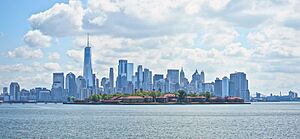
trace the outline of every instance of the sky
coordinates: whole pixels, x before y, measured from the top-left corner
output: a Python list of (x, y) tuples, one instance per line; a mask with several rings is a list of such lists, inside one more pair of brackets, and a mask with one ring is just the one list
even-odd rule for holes
[(249, 88), (252, 95), (256, 92), (279, 94), (279, 92), (286, 93), (290, 90), (300, 92), (300, 1), (296, 0), (165, 0), (77, 0), (53, 0), (49, 1), (31, 0), (1, 0), (0, 5), (0, 15), (1, 19), (0, 26), (0, 87), (7, 87), (13, 81), (19, 82), (21, 88), (29, 89), (37, 86), (51, 88), (53, 72), (72, 72), (77, 75), (82, 75), (83, 57), (83, 50), (86, 44), (86, 34), (89, 33), (92, 50), (92, 59), (93, 69), (98, 78), (108, 77), (109, 67), (114, 67), (115, 73), (119, 59), (126, 59), (134, 64), (135, 70), (140, 64), (156, 73), (165, 74), (168, 68), (183, 68), (189, 80), (196, 69), (205, 71), (206, 77), (206, 82), (212, 82), (217, 77), (221, 78), (237, 71), (245, 72), (249, 81)]

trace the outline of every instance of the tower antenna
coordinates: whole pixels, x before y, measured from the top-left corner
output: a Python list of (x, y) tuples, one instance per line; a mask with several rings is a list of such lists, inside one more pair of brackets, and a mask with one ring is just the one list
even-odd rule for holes
[(89, 33), (87, 33), (87, 47), (89, 47)]

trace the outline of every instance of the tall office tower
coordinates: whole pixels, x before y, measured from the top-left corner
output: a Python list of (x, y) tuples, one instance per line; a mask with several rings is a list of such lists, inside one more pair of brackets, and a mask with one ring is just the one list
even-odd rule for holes
[(100, 79), (96, 78), (96, 82), (95, 86), (98, 90), (99, 86), (99, 80)]
[(183, 68), (181, 68), (180, 75), (180, 88), (181, 90), (185, 90), (187, 93), (189, 91), (188, 88), (189, 81), (188, 80), (185, 76), (185, 74), (183, 70)]
[(202, 84), (200, 80), (201, 80), (201, 78), (200, 73), (199, 75), (197, 68), (196, 70), (192, 76), (192, 78), (191, 82), (189, 86), (190, 86), (190, 91), (192, 92), (196, 92), (200, 91), (200, 87), (201, 88), (200, 86), (202, 86)]
[(56, 101), (63, 101), (65, 96), (64, 93), (64, 73), (53, 73), (53, 82), (51, 91), (53, 96), (53, 100)]
[(134, 91), (138, 91), (136, 90), (137, 88), (137, 72), (135, 72), (132, 78), (134, 80), (132, 81), (133, 89)]
[(71, 96), (76, 97), (77, 91), (76, 79), (75, 75), (71, 72), (67, 74), (66, 77), (66, 84), (67, 96), (69, 97)]
[(127, 60), (119, 60), (118, 70), (117, 83), (117, 91), (122, 93), (122, 92), (126, 91), (127, 83)]
[(179, 70), (175, 69), (168, 69), (167, 72), (167, 78), (168, 78), (170, 82), (175, 83), (179, 83)]
[(83, 100), (87, 98), (87, 83), (84, 77), (82, 76), (78, 76), (76, 80), (77, 88), (77, 98), (81, 100)]
[(10, 95), (10, 100), (13, 101), (19, 101), (20, 99), (20, 87), (18, 83), (16, 82), (11, 82), (10, 87), (10, 93), (9, 91)]
[(97, 88), (96, 87), (96, 81), (97, 77), (96, 79), (96, 74), (92, 74), (93, 84), (93, 89)]
[(143, 74), (143, 90), (150, 91), (152, 90), (152, 73), (149, 69), (145, 68)]
[(113, 68), (110, 68), (109, 73), (109, 80), (110, 84), (109, 93), (114, 93), (114, 73)]
[(2, 91), (3, 95), (8, 95), (8, 87), (3, 87), (3, 93)]
[(127, 60), (119, 60), (118, 71), (118, 76), (127, 76), (127, 67), (128, 63)]
[(134, 71), (133, 73), (134, 69), (134, 64), (132, 63), (127, 63), (127, 78), (126, 89), (126, 93), (132, 93), (134, 92), (134, 88), (133, 75)]
[(228, 76), (227, 78), (226, 76), (222, 78), (222, 97), (226, 97), (229, 96), (229, 81)]
[(156, 91), (161, 91), (162, 90), (161, 86), (160, 81), (162, 81), (164, 77), (163, 78), (163, 74), (154, 74), (153, 79), (153, 89)]
[(170, 82), (168, 78), (165, 78), (164, 83), (164, 91), (162, 92), (171, 92)]
[(103, 86), (103, 92), (104, 94), (108, 94), (110, 90), (110, 83), (109, 78), (103, 77), (101, 80), (101, 86)]
[(133, 80), (133, 74), (134, 64), (132, 63), (127, 63), (127, 80), (128, 82), (132, 82)]
[(136, 89), (142, 89), (143, 77), (143, 70), (142, 65), (138, 65), (137, 72), (137, 82)]
[(169, 82), (169, 92), (174, 92), (179, 90), (179, 70), (175, 69), (168, 69), (167, 72), (167, 78)]
[(231, 96), (235, 96), (243, 98), (245, 101), (249, 101), (250, 97), (250, 93), (248, 87), (248, 80), (246, 78), (246, 74), (242, 72), (238, 72), (230, 74), (229, 92), (229, 93)]
[(205, 75), (203, 70), (202, 69), (200, 76), (201, 77), (200, 80), (201, 83), (205, 83)]
[(202, 83), (201, 85), (200, 92), (209, 92), (214, 94), (214, 83), (212, 82), (210, 83)]
[(180, 86), (183, 87), (184, 86), (185, 74), (183, 70), (183, 68), (181, 68), (180, 75)]
[(214, 86), (214, 95), (218, 97), (222, 97), (222, 80), (221, 80), (218, 78), (216, 78)]
[(84, 54), (84, 61), (83, 76), (87, 82), (87, 86), (89, 87), (93, 87), (93, 74), (92, 70), (91, 57), (91, 47), (88, 45), (90, 45), (89, 42), (89, 37), (88, 35), (87, 42), (87, 46), (85, 47)]

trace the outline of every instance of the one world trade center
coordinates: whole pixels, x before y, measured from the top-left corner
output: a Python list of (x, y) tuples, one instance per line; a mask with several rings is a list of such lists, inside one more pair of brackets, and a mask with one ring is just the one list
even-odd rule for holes
[(87, 85), (87, 87), (93, 87), (93, 74), (92, 70), (91, 57), (91, 47), (88, 45), (90, 45), (89, 42), (89, 34), (87, 37), (87, 46), (85, 47), (84, 54), (84, 62), (83, 75), (86, 81)]

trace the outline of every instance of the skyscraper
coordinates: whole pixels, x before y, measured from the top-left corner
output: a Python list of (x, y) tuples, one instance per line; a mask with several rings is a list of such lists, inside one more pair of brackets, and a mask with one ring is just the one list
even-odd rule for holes
[(199, 86), (202, 86), (201, 79), (201, 75), (199, 74), (197, 68), (192, 76), (192, 79), (190, 85), (190, 91), (195, 92), (201, 91), (200, 90), (201, 87)]
[(93, 85), (93, 89), (96, 89), (96, 81), (97, 79), (96, 74), (92, 74)]
[(56, 101), (63, 101), (65, 95), (64, 94), (64, 73), (53, 73), (53, 82), (51, 92), (52, 92), (53, 100)]
[(143, 90), (151, 91), (152, 89), (152, 73), (149, 69), (145, 68), (143, 74)]
[(226, 97), (229, 96), (229, 81), (228, 76), (227, 78), (226, 76), (222, 78), (222, 97)]
[(179, 70), (175, 69), (168, 69), (167, 72), (167, 78), (168, 78), (170, 82), (175, 83), (179, 83)]
[(205, 75), (203, 70), (202, 69), (200, 76), (200, 81), (201, 83), (205, 83)]
[(142, 65), (138, 65), (137, 72), (137, 82), (136, 89), (141, 89), (142, 88), (143, 78), (143, 70)]
[(10, 93), (9, 91), (10, 95), (10, 100), (13, 101), (19, 101), (20, 99), (20, 87), (18, 83), (16, 82), (11, 82), (10, 87)]
[(221, 80), (218, 78), (216, 78), (214, 86), (214, 95), (218, 97), (222, 97), (222, 80)]
[(117, 91), (120, 92), (125, 92), (127, 87), (127, 62), (128, 64), (127, 60), (119, 60), (118, 70), (117, 83)]
[(8, 95), (8, 87), (3, 87), (3, 93), (2, 91), (3, 95)]
[(118, 71), (118, 76), (127, 76), (127, 69), (128, 61), (126, 60), (119, 60)]
[(185, 72), (184, 74), (183, 68), (181, 68), (180, 75), (180, 85), (181, 87), (184, 86)]
[(109, 78), (110, 86), (109, 93), (114, 93), (114, 73), (113, 68), (110, 68), (109, 73)]
[(89, 35), (87, 38), (87, 46), (85, 47), (84, 54), (84, 61), (83, 76), (85, 79), (87, 83), (88, 88), (89, 87), (93, 87), (93, 74), (92, 70), (91, 57), (91, 47), (88, 45), (90, 45), (89, 42)]
[(77, 95), (77, 93), (76, 77), (75, 76), (75, 75), (71, 72), (67, 74), (66, 77), (66, 84), (67, 96), (71, 97), (69, 96), (77, 97), (76, 93)]
[(109, 78), (103, 77), (101, 80), (101, 86), (103, 86), (103, 93), (105, 94), (109, 93), (110, 89), (110, 85)]
[(180, 89), (183, 90), (187, 91), (188, 93), (188, 86), (189, 82), (187, 78), (185, 76), (185, 72), (184, 74), (183, 68), (181, 68), (180, 75)]
[(82, 76), (78, 76), (76, 80), (77, 88), (77, 98), (81, 100), (83, 100), (87, 98), (87, 84), (85, 78)]
[(242, 72), (238, 72), (234, 73), (230, 74), (230, 75), (229, 92), (230, 96), (235, 96), (243, 98), (245, 101), (249, 101), (250, 97), (250, 93), (248, 87), (248, 80), (246, 78), (246, 74)]
[(167, 78), (169, 82), (169, 88), (167, 88), (167, 91), (170, 92), (174, 92), (178, 90), (179, 90), (179, 70), (175, 69), (168, 69), (167, 72)]
[(162, 86), (163, 86), (162, 82), (164, 82), (164, 81), (163, 77), (164, 79), (163, 74), (154, 74), (153, 79), (153, 89), (156, 91), (162, 91)]
[(153, 79), (153, 84), (158, 81), (162, 79), (163, 79), (163, 74), (154, 74)]
[(133, 74), (134, 64), (132, 63), (127, 63), (127, 80), (128, 82), (132, 82), (133, 80)]

